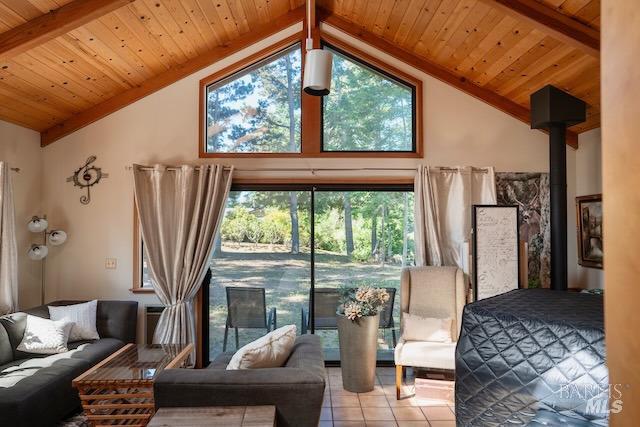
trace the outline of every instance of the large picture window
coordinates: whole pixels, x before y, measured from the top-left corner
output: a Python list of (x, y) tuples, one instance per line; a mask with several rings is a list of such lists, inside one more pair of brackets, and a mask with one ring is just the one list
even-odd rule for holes
[(248, 67), (222, 80), (206, 86), (205, 101), (206, 118), (205, 123), (205, 149), (207, 153), (297, 153), (301, 151), (301, 52), (300, 45), (296, 44)]
[(330, 46), (324, 46), (333, 53), (333, 63), (331, 93), (323, 98), (323, 151), (411, 152), (415, 150), (415, 122), (414, 117), (415, 87), (396, 78), (351, 56), (344, 52)]
[(328, 35), (321, 36), (322, 47), (333, 52), (331, 93), (324, 97), (311, 96), (302, 91), (302, 73), (304, 69), (302, 34), (296, 34), (242, 60), (200, 81), (200, 157), (422, 157), (422, 81), (372, 56)]

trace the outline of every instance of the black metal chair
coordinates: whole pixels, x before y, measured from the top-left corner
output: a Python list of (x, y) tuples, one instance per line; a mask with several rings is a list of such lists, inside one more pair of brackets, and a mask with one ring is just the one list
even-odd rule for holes
[[(337, 311), (341, 295), (339, 288), (316, 288), (314, 294), (315, 318), (315, 330), (333, 330), (337, 329)], [(393, 310), (396, 292), (396, 288), (386, 288), (390, 297), (380, 314), (379, 328), (384, 330), (391, 329), (394, 347), (396, 346), (397, 341), (395, 329), (395, 324), (393, 316)], [(306, 334), (310, 326), (310, 321), (308, 311), (303, 307), (301, 310), (301, 322), (302, 334)]]
[(223, 352), (226, 351), (229, 328), (235, 328), (235, 335), (236, 351), (239, 347), (239, 340), (238, 329), (266, 329), (267, 333), (277, 328), (277, 312), (275, 307), (271, 308), (267, 316), (265, 289), (256, 287), (226, 287), (227, 305), (228, 312), (225, 327), (223, 347)]

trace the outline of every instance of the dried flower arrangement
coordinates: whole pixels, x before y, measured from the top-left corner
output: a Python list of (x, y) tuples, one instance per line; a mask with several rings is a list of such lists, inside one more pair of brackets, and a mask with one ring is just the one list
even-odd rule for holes
[(340, 290), (342, 294), (337, 312), (338, 315), (343, 315), (352, 321), (356, 321), (360, 318), (366, 316), (374, 316), (383, 310), (384, 304), (388, 301), (390, 297), (386, 289), (382, 288), (376, 288), (368, 285), (356, 288), (350, 287), (345, 287)]

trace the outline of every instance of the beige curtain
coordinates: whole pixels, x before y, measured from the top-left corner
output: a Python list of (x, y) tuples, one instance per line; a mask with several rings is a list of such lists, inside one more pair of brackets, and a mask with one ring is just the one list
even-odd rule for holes
[(143, 239), (146, 250), (153, 286), (162, 304), (166, 307), (159, 320), (154, 337), (154, 343), (195, 343), (195, 326), (193, 301), (207, 271), (216, 233), (222, 219), (232, 179), (233, 168), (226, 168), (220, 165), (208, 165), (197, 168), (186, 165), (174, 169), (158, 165), (151, 170), (134, 164), (134, 179), (135, 195)]
[(9, 166), (6, 162), (0, 161), (0, 314), (12, 313), (18, 309), (18, 260), (16, 236), (15, 223), (15, 216), (13, 194), (11, 183), (11, 170)]
[(471, 238), (471, 228), (472, 208), (473, 204), (497, 204), (494, 167), (479, 168), (465, 167), (450, 168), (419, 166), (414, 185), (415, 197), (415, 229), (416, 265), (455, 266), (465, 269), (466, 248)]

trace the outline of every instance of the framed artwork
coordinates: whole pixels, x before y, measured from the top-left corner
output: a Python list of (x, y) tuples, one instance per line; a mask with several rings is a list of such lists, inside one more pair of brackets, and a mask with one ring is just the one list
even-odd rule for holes
[(603, 261), (602, 198), (601, 194), (593, 195), (576, 197), (577, 225), (578, 253), (578, 262), (581, 266), (603, 269)]
[(472, 221), (473, 244), (474, 290), (474, 301), (492, 297), (516, 289), (520, 287), (519, 231), (519, 206), (474, 205)]

